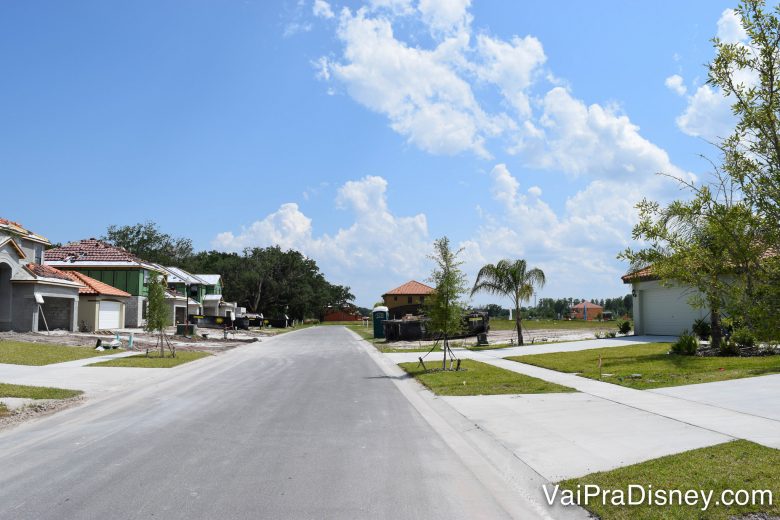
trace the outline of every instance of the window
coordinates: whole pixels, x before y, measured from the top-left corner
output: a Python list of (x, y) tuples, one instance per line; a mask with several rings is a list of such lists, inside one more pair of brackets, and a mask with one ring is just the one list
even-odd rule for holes
[(423, 304), (425, 300), (425, 297), (424, 296), (420, 296), (420, 303)]
[(398, 297), (396, 296), (394, 296), (393, 299), (394, 302), (397, 302), (398, 301)]
[(149, 271), (145, 270), (143, 270), (143, 285), (146, 286), (148, 285), (149, 281)]
[(408, 296), (407, 301), (408, 304), (412, 304), (413, 302), (413, 298), (412, 296)]

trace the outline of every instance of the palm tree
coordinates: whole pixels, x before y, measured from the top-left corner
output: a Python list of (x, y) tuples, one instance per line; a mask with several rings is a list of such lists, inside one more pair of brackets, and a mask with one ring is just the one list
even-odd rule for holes
[(488, 264), (481, 268), (477, 276), (474, 286), (471, 291), (471, 295), (481, 291), (500, 296), (510, 297), (513, 301), (515, 309), (515, 319), (519, 345), (524, 345), (521, 323), (522, 319), (520, 309), (523, 302), (530, 300), (534, 293), (535, 289), (543, 287), (546, 281), (543, 271), (537, 268), (527, 269), (527, 264), (525, 260), (519, 259), (513, 262), (509, 260), (501, 260), (495, 264)]

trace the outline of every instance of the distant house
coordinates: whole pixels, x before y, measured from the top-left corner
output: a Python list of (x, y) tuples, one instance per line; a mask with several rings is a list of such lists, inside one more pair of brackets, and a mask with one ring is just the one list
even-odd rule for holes
[(169, 289), (180, 295), (186, 295), (189, 297), (188, 314), (193, 315), (199, 315), (203, 313), (202, 300), (206, 293), (206, 287), (209, 283), (183, 269), (176, 267), (165, 267), (169, 274), (167, 280)]
[(61, 329), (72, 331), (77, 330), (77, 318), (79, 310), (79, 290), (81, 283), (75, 281), (57, 269), (42, 265), (44, 247), (50, 244), (47, 239), (28, 230), (16, 222), (0, 218), (0, 330), (31, 331)]
[(324, 310), (323, 315), (323, 321), (329, 322), (346, 321), (362, 321), (362, 316), (359, 310), (355, 307), (351, 305), (345, 305), (341, 307), (329, 307)]
[(236, 318), (237, 302), (225, 302), (222, 297), (222, 283), (221, 276), (217, 274), (197, 274), (193, 276), (205, 281), (203, 298), (201, 302), (203, 306), (203, 311), (206, 316), (211, 316), (226, 317), (232, 320)]
[(604, 311), (602, 307), (589, 301), (585, 301), (573, 306), (571, 315), (572, 319), (578, 319), (590, 321), (601, 319)]
[(125, 306), (125, 319), (127, 327), (140, 327), (145, 326), (149, 280), (156, 274), (165, 277), (167, 273), (163, 267), (141, 259), (124, 249), (93, 238), (89, 238), (45, 251), (44, 256), (45, 264), (65, 271), (76, 271), (130, 294)]
[(694, 307), (690, 303), (690, 298), (698, 294), (692, 287), (661, 284), (659, 278), (654, 275), (650, 267), (626, 274), (622, 278), (623, 283), (632, 285), (634, 330), (637, 335), (678, 335), (687, 330), (692, 330), (693, 323), (698, 319), (708, 318), (709, 313), (706, 309)]
[(430, 297), (435, 290), (431, 287), (417, 281), (411, 280), (396, 288), (389, 291), (382, 295), (385, 306), (389, 309), (390, 319), (400, 318), (408, 314), (416, 315), (421, 313), (422, 308), (425, 303), (426, 299)]
[(79, 290), (78, 325), (79, 330), (87, 331), (120, 329), (125, 327), (125, 321), (126, 303), (131, 296), (128, 292), (123, 291), (76, 271), (59, 271), (83, 285)]

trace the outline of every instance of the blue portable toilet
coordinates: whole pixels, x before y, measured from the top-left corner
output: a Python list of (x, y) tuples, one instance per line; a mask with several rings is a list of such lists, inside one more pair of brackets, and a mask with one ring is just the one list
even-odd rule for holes
[(386, 337), (385, 336), (383, 322), (389, 319), (389, 311), (388, 307), (384, 306), (378, 306), (373, 309), (372, 313), (374, 338), (382, 339)]

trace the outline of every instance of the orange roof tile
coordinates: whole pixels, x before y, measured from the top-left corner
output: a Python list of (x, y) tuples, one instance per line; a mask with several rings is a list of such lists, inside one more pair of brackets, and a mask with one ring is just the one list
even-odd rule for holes
[(101, 240), (92, 238), (66, 244), (62, 246), (45, 251), (44, 257), (47, 262), (66, 261), (70, 261), (75, 264), (93, 262), (121, 262), (142, 263), (143, 261), (133, 254), (122, 248), (110, 244)]
[(36, 234), (26, 229), (19, 223), (0, 217), (0, 229), (23, 237), (23, 238), (47, 244), (50, 242), (46, 238)]
[(436, 290), (431, 287), (414, 280), (411, 280), (396, 288), (389, 291), (383, 295), (427, 295), (432, 293)]
[(30, 263), (25, 266), (27, 270), (37, 277), (63, 280), (68, 281), (75, 281), (69, 277), (66, 273), (50, 266), (32, 263)]
[(586, 307), (590, 309), (603, 309), (603, 307), (599, 305), (589, 301), (585, 301), (578, 304), (573, 307), (575, 309), (582, 309)]
[(85, 286), (79, 289), (79, 294), (92, 295), (98, 295), (122, 297), (130, 297), (130, 294), (105, 283), (83, 274), (75, 271), (59, 271), (71, 279), (81, 283)]
[(649, 266), (642, 269), (628, 273), (620, 278), (625, 284), (635, 282), (641, 281), (652, 280), (656, 278), (652, 271), (652, 268)]

